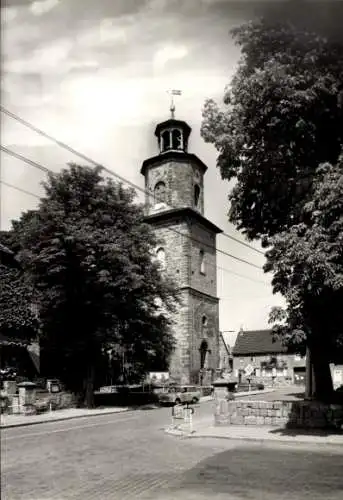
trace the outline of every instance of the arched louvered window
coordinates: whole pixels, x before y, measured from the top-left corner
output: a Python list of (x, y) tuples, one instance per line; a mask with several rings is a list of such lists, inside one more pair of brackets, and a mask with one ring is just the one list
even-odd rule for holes
[(171, 148), (170, 139), (170, 133), (168, 129), (167, 131), (163, 132), (161, 136), (162, 140), (161, 149), (163, 151), (169, 150)]

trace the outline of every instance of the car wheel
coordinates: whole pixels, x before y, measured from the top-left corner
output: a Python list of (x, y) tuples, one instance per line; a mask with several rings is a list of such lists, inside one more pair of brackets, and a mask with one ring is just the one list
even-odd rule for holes
[(178, 397), (175, 401), (176, 406), (177, 405), (181, 404), (181, 401)]
[(194, 397), (191, 402), (193, 404), (199, 403), (198, 402), (198, 398)]

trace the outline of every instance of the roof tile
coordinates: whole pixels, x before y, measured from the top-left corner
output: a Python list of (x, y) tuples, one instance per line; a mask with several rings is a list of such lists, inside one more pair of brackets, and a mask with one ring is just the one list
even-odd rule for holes
[(261, 354), (270, 354), (283, 353), (287, 352), (287, 348), (283, 346), (280, 340), (273, 341), (272, 330), (243, 331), (239, 332), (233, 351), (234, 356), (252, 355)]

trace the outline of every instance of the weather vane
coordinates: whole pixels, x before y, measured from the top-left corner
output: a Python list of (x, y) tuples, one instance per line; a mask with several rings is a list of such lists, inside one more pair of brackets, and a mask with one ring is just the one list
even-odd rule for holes
[(179, 96), (182, 94), (181, 90), (170, 90), (168, 92), (171, 97), (171, 103), (170, 107), (171, 117), (173, 120), (175, 116), (175, 111), (174, 96)]

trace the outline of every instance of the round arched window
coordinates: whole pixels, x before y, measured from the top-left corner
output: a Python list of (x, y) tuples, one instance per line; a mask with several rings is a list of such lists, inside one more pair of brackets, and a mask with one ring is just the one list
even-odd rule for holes
[(165, 250), (161, 247), (156, 251), (156, 255), (158, 262), (159, 262), (162, 269), (165, 269), (166, 265)]
[(158, 203), (165, 203), (166, 201), (166, 187), (164, 182), (162, 180), (155, 185), (154, 192), (155, 204)]

